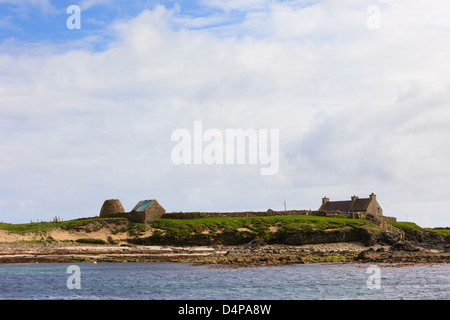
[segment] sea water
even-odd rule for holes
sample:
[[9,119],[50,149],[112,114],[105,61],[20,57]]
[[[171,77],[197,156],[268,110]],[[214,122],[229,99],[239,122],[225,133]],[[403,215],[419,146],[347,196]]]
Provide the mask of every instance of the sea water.
[[[208,266],[196,266],[186,263],[80,263],[75,265],[79,267],[77,274],[71,272],[73,264],[36,264],[0,264],[0,299],[37,299],[41,300],[60,299],[106,300],[117,299],[137,300],[154,299],[237,300],[265,300],[356,299],[393,299],[448,300],[450,296],[450,266],[446,264],[421,264],[406,266],[399,265],[335,264],[304,264],[270,267],[238,268],[220,268]],[[79,289],[69,285],[74,276],[78,277]],[[375,287],[372,278],[378,276]]]

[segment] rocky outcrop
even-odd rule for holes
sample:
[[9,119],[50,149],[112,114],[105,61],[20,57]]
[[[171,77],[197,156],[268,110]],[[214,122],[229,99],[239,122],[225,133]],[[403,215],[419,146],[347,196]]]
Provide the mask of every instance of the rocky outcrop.
[[371,238],[371,235],[366,228],[362,227],[357,228],[339,229],[328,231],[298,231],[278,232],[270,242],[273,243],[291,245],[318,244],[328,243],[347,242],[357,241],[366,242]]
[[378,232],[376,233],[368,233],[366,238],[364,242],[367,246],[372,246],[376,244],[384,244],[391,245],[396,243],[400,243],[404,241],[404,236],[402,233],[386,232]]
[[255,244],[259,242],[269,244],[297,245],[335,243],[342,242],[361,242],[367,245],[373,245],[381,243],[390,245],[400,240],[400,237],[393,234],[382,232],[374,233],[363,227],[349,227],[349,228],[324,231],[306,231],[302,230],[292,231],[287,231],[279,230],[273,233],[260,233],[245,231],[240,231],[234,230],[215,233],[172,234],[155,234],[151,236],[129,239],[129,243],[140,245],[166,245],[189,246],[233,245],[242,245],[250,243]]
[[449,240],[450,240],[449,236],[444,237],[434,232],[422,229],[423,230],[409,229],[405,229],[405,240],[410,242],[413,244],[428,248],[434,248],[449,249]]
[[360,262],[393,263],[402,263],[406,262],[411,263],[450,263],[450,256],[448,252],[433,252],[414,247],[415,248],[408,248],[408,250],[401,250],[397,247],[390,250],[374,250],[373,247],[359,253],[355,260],[356,262]]
[[130,243],[138,245],[165,245],[188,246],[199,246],[222,245],[242,245],[248,243],[256,238],[255,234],[250,232],[244,231],[239,232],[237,231],[226,231],[224,232],[212,234],[208,233],[199,233],[186,235],[176,234],[163,235],[157,234],[147,237],[132,238],[128,240]]
[[450,253],[405,246],[400,247],[376,245],[369,248],[358,242],[347,242],[296,246],[277,244],[268,244],[260,239],[255,239],[244,245],[230,246],[196,246],[188,247],[168,246],[100,245],[68,243],[20,243],[0,244],[0,263],[42,263],[59,262],[64,263],[97,262],[185,262],[200,264],[216,265],[234,268],[239,267],[268,266],[324,262],[341,263],[398,263],[402,264],[421,263],[450,263]]

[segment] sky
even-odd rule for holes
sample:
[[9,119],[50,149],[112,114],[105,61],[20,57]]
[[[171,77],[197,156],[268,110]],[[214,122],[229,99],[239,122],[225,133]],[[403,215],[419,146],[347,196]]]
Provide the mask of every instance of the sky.
[[[229,0],[165,1],[123,0],[0,0],[0,222],[25,223],[32,221],[49,221],[56,217],[67,220],[98,215],[105,199],[120,199],[127,212],[142,199],[156,199],[168,212],[191,211],[258,211],[290,209],[318,209],[324,196],[334,200],[349,200],[353,194],[364,198],[375,192],[385,215],[427,227],[450,226],[450,107],[450,41],[449,1],[443,0],[430,1],[421,0],[315,1]],[[269,175],[261,174],[262,163],[177,164],[172,155],[177,142],[171,136],[181,129],[191,133],[194,145],[195,123],[201,123],[204,131],[224,132],[236,129],[279,132],[277,153],[278,171]],[[66,10],[72,5],[79,6],[79,17]],[[68,21],[79,22],[79,28],[68,28]],[[208,142],[200,139],[200,146],[205,147]]]

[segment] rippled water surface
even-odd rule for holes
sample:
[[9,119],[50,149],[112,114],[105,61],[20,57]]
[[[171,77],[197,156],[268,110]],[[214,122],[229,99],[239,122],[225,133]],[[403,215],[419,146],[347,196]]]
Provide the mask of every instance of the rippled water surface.
[[[79,289],[68,289],[67,280],[74,274],[66,272],[70,264],[8,264],[0,265],[0,299],[197,299],[201,300],[230,299],[275,299],[279,300],[332,299],[450,299],[450,266],[446,264],[424,265],[413,265],[399,268],[379,266],[378,273],[365,264],[313,264],[273,267],[243,268],[236,269],[214,268],[181,263],[102,263],[96,264],[80,263]],[[379,282],[375,279],[379,274]],[[380,287],[376,288],[378,282]]]

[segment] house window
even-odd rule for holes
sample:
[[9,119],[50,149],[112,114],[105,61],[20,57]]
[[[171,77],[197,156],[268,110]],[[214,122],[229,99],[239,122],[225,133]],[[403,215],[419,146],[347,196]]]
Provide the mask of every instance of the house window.
[[377,214],[380,214],[380,208],[378,206],[377,210]]

